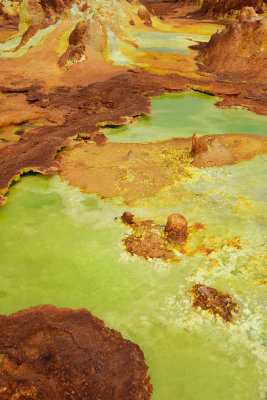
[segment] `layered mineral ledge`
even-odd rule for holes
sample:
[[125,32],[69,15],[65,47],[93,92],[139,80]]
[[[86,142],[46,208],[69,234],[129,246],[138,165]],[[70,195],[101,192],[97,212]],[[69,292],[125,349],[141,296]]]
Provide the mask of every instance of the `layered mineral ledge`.
[[150,378],[147,374],[147,366],[144,361],[144,356],[139,346],[123,338],[119,332],[105,327],[104,322],[91,314],[86,310],[58,309],[54,306],[45,305],[30,308],[9,316],[0,316],[0,400],[37,400],[68,400],[72,399],[113,400],[149,400],[153,389],[149,382]]

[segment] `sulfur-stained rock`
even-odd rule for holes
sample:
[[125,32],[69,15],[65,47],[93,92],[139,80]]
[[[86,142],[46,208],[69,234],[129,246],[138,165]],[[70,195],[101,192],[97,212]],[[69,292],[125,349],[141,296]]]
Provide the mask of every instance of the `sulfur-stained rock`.
[[134,223],[134,215],[132,213],[125,211],[127,212],[124,212],[121,218],[123,223],[127,225],[133,225]]
[[246,80],[255,81],[253,82],[266,80],[267,58],[267,52],[266,48],[267,38],[267,25],[265,20],[257,15],[252,7],[245,7],[237,17],[235,21],[228,24],[225,29],[217,31],[206,45],[204,45],[197,60],[206,71],[214,73],[220,76],[242,81]]
[[233,322],[234,315],[239,312],[239,308],[238,304],[233,297],[228,294],[225,294],[217,290],[217,289],[200,284],[196,284],[191,288],[191,293],[193,297],[193,307],[200,307],[204,310],[206,310],[215,315],[219,316],[226,322]]
[[79,22],[78,22],[75,28],[71,33],[69,37],[69,44],[72,45],[76,45],[81,42],[85,33],[87,29],[87,25],[86,21],[81,21]]
[[123,338],[119,332],[105,327],[104,322],[91,314],[86,310],[59,309],[49,305],[43,305],[24,310],[9,316],[0,315],[0,400],[77,400],[81,399],[104,400],[149,400],[153,389],[149,382],[150,378],[147,374],[147,366],[144,361],[144,356],[139,346]]
[[174,244],[183,244],[186,242],[187,236],[187,222],[185,217],[180,214],[173,214],[168,217],[167,223],[165,227],[165,231],[168,241],[169,241]]
[[195,155],[204,152],[208,151],[208,147],[207,145],[206,138],[196,133],[195,132],[192,138],[192,154]]

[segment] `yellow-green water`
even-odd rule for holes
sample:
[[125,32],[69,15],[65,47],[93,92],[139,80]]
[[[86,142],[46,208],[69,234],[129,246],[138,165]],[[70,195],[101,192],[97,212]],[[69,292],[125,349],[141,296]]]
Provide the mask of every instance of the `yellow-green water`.
[[[251,161],[232,166],[205,170],[193,170],[193,177],[159,193],[155,198],[140,202],[131,209],[138,216],[153,217],[158,223],[163,223],[170,212],[179,212],[185,215],[190,225],[200,221],[206,225],[206,232],[198,231],[196,241],[203,235],[229,239],[235,236],[241,236],[242,250],[223,248],[215,254],[190,256],[181,255],[181,263],[148,262],[126,255],[120,243],[121,239],[127,232],[126,228],[113,218],[121,215],[125,208],[119,201],[104,201],[69,187],[57,177],[27,176],[11,187],[7,204],[0,208],[0,252],[1,256],[0,273],[0,313],[8,314],[33,305],[48,303],[60,306],[77,308],[84,307],[105,321],[107,325],[122,332],[125,337],[139,344],[145,355],[154,388],[153,400],[258,400],[264,397],[263,344],[264,337],[263,302],[264,288],[254,280],[261,280],[263,276],[262,245],[265,233],[263,217],[266,206],[263,201],[266,194],[264,187],[266,157],[260,156]],[[235,325],[225,324],[204,312],[192,309],[191,301],[187,292],[193,282],[204,283],[230,293],[239,301],[242,312]],[[210,270],[213,258],[218,258],[218,268]]]
[[108,137],[110,141],[125,142],[138,142],[164,140],[176,137],[191,137],[195,131],[201,134],[242,133],[261,135],[267,135],[267,120],[266,116],[258,115],[243,109],[219,109],[215,105],[219,98],[196,92],[189,92],[180,94],[170,93],[152,99],[152,117],[146,116],[138,117],[136,123],[113,128],[106,128],[102,130]]
[[209,41],[211,35],[202,35],[183,33],[177,33],[155,32],[146,32],[144,33],[132,33],[132,35],[137,41],[140,50],[151,51],[157,51],[165,53],[189,54],[189,46],[195,45],[199,41],[204,42]]

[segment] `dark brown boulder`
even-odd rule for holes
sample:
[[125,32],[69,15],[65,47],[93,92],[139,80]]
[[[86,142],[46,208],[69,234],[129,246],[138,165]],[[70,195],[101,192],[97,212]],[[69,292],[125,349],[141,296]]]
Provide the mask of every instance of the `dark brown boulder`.
[[87,29],[87,25],[86,21],[81,21],[79,22],[78,22],[75,28],[71,33],[69,37],[69,44],[72,45],[76,45],[81,42],[85,33]]
[[124,212],[121,218],[123,223],[127,225],[133,225],[134,223],[134,215],[132,213],[125,211],[127,212]]
[[204,152],[208,151],[208,148],[207,143],[205,137],[202,136],[196,133],[195,132],[192,138],[192,154],[195,155]]
[[180,245],[185,243],[187,239],[187,222],[185,217],[180,214],[173,214],[168,217],[167,223],[165,227],[165,232],[168,240],[173,244],[178,244]]
[[24,310],[9,316],[0,316],[0,400],[9,400],[13,399],[24,400],[79,400],[83,399],[100,400],[148,400],[152,392],[152,387],[149,382],[150,377],[146,375],[148,368],[144,361],[144,356],[139,346],[123,338],[119,332],[105,327],[104,322],[91,314],[86,310],[58,309],[53,306],[43,305]]

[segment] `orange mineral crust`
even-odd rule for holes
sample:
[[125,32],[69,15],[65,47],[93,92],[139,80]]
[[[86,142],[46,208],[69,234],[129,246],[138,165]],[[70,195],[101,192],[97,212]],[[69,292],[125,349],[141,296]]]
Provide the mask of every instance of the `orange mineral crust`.
[[[199,139],[195,134],[193,138],[178,138],[162,142],[146,143],[108,143],[102,146],[92,143],[83,143],[79,144],[69,151],[61,153],[57,160],[61,164],[60,177],[64,180],[88,193],[96,193],[105,198],[114,197],[120,197],[127,203],[140,198],[153,196],[163,188],[182,178],[190,178],[191,165],[201,168],[230,165],[240,161],[252,158],[256,155],[267,151],[267,138],[260,136],[233,134],[209,135],[201,137],[207,142],[207,148],[197,147],[196,143]],[[194,150],[192,152],[192,141]]]
[[215,315],[219,316],[226,322],[233,322],[234,314],[237,314],[239,312],[239,308],[238,304],[229,294],[225,294],[213,288],[203,285],[199,284],[195,284],[192,288],[191,293],[193,297],[193,306],[203,308],[201,309],[206,310]]
[[149,382],[150,378],[147,374],[148,367],[145,363],[143,353],[138,345],[124,339],[119,332],[105,327],[104,322],[83,309],[76,311],[64,308],[60,309],[49,305],[43,305],[30,308],[9,316],[0,315],[0,396],[1,400],[19,399],[24,400],[68,400],[72,399],[131,400],[148,400],[152,393],[152,387]]

